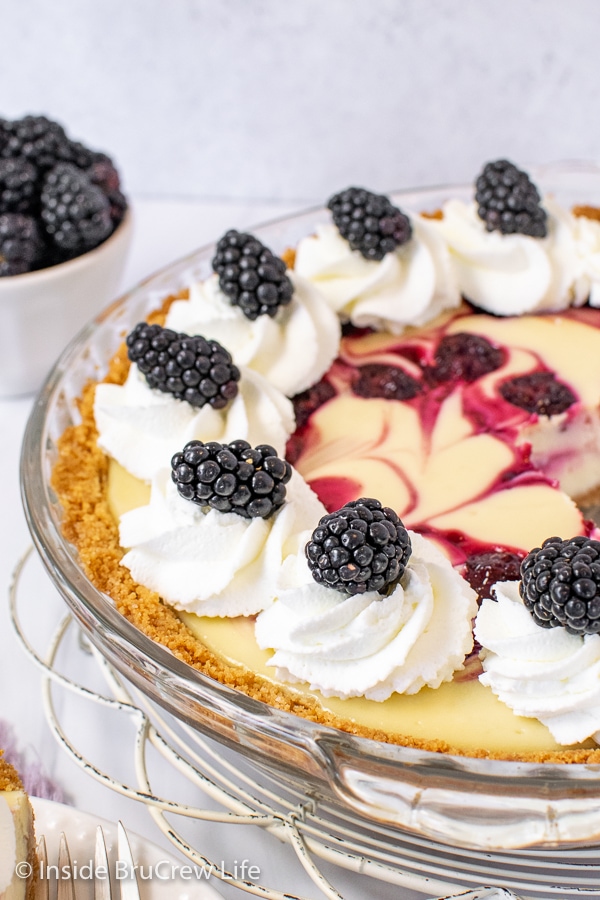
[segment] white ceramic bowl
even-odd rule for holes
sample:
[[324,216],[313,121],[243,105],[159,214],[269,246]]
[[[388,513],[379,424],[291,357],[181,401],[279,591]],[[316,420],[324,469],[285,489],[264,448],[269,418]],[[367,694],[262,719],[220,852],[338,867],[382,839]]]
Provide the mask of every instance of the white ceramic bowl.
[[112,235],[98,247],[70,261],[22,275],[0,278],[0,397],[16,396],[37,390],[61,352],[82,327],[116,295],[123,272],[132,232],[132,217],[129,209],[123,220]]

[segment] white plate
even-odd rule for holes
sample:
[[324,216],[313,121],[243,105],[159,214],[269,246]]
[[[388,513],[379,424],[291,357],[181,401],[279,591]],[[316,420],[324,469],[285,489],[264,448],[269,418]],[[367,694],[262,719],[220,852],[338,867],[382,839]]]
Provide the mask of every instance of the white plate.
[[[35,826],[37,835],[45,834],[49,865],[56,865],[61,832],[65,833],[69,845],[73,871],[80,876],[75,878],[76,900],[90,900],[93,896],[93,882],[89,876],[91,870],[85,868],[91,865],[93,870],[94,852],[97,825],[101,825],[104,830],[111,874],[116,874],[116,824],[80,811],[62,804],[38,798],[31,798],[35,814]],[[134,862],[142,867],[144,879],[140,881],[141,900],[222,900],[222,896],[203,878],[199,881],[193,866],[189,863],[190,874],[183,868],[189,865],[184,857],[176,858],[160,847],[128,831]]]

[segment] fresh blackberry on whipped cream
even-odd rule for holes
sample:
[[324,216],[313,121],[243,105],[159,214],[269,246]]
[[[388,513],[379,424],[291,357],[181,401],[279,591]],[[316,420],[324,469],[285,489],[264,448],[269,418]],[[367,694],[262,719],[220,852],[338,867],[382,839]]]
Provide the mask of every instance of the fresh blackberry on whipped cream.
[[409,241],[412,235],[412,229],[409,218],[403,212],[393,205],[387,196],[376,194],[362,188],[352,187],[330,197],[327,204],[340,235],[349,242],[351,248],[358,251],[368,260],[380,261],[388,254]]
[[246,518],[269,518],[283,505],[286,495],[286,485],[291,478],[292,470],[289,462],[279,457],[272,446],[265,444],[254,447],[242,439],[226,444],[195,440],[187,443],[182,451],[175,454],[171,459],[172,479],[182,497],[199,505],[226,513],[231,512]]
[[521,565],[521,579],[519,591],[525,605],[538,625],[547,628],[563,626],[569,633],[579,635],[600,633],[600,542],[580,535],[567,540],[552,536],[544,541],[541,548],[535,548],[526,556]]
[[286,273],[286,263],[251,234],[230,230],[218,242],[212,262],[213,269],[219,277],[219,286],[232,304],[239,307],[248,319],[253,320],[262,315],[275,316],[280,308],[290,303],[293,295],[293,285]]
[[238,394],[239,369],[233,363],[230,353],[217,341],[204,339],[201,335],[192,336],[165,328],[159,325],[140,322],[126,338],[129,359],[135,363],[150,387],[172,395],[177,399],[185,401],[194,407],[200,408],[208,404],[215,409],[222,409]]
[[541,199],[539,192],[526,173],[507,160],[502,159],[487,163],[477,179],[475,199],[477,204],[479,217],[483,220],[488,231],[499,231],[503,234],[517,233],[539,238],[545,237],[547,233],[547,214],[540,204]]
[[351,595],[373,591],[384,594],[399,581],[403,574],[412,551],[409,535],[396,513],[390,507],[383,507],[379,500],[369,498],[360,498],[321,518],[305,549],[309,567],[316,582]]

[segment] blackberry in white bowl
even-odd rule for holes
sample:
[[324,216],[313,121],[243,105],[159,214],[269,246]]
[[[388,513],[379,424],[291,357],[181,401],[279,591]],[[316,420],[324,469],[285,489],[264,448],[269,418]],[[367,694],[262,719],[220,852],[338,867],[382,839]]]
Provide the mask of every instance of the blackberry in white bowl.
[[0,344],[0,396],[19,395],[36,389],[58,354],[80,328],[116,294],[132,234],[129,204],[121,188],[120,176],[111,158],[72,139],[60,124],[43,115],[28,115],[16,120],[0,119],[0,309],[5,326]]

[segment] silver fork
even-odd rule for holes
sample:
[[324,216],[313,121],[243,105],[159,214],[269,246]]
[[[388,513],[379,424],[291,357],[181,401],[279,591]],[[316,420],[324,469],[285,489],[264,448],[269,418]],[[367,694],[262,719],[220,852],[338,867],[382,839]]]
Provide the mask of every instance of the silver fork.
[[[104,833],[101,826],[97,826],[94,859],[94,870],[97,874],[94,878],[94,900],[140,900],[140,893],[136,867],[134,862],[128,837],[123,824],[119,821],[117,827],[117,856],[120,863],[125,866],[126,876],[113,880],[118,889],[113,890],[110,875],[110,868]],[[57,865],[60,876],[57,883],[57,900],[76,900],[74,871],[66,835],[61,833]],[[38,877],[36,884],[36,900],[49,900],[48,857],[45,836],[39,837],[37,849],[40,871],[46,877]]]

